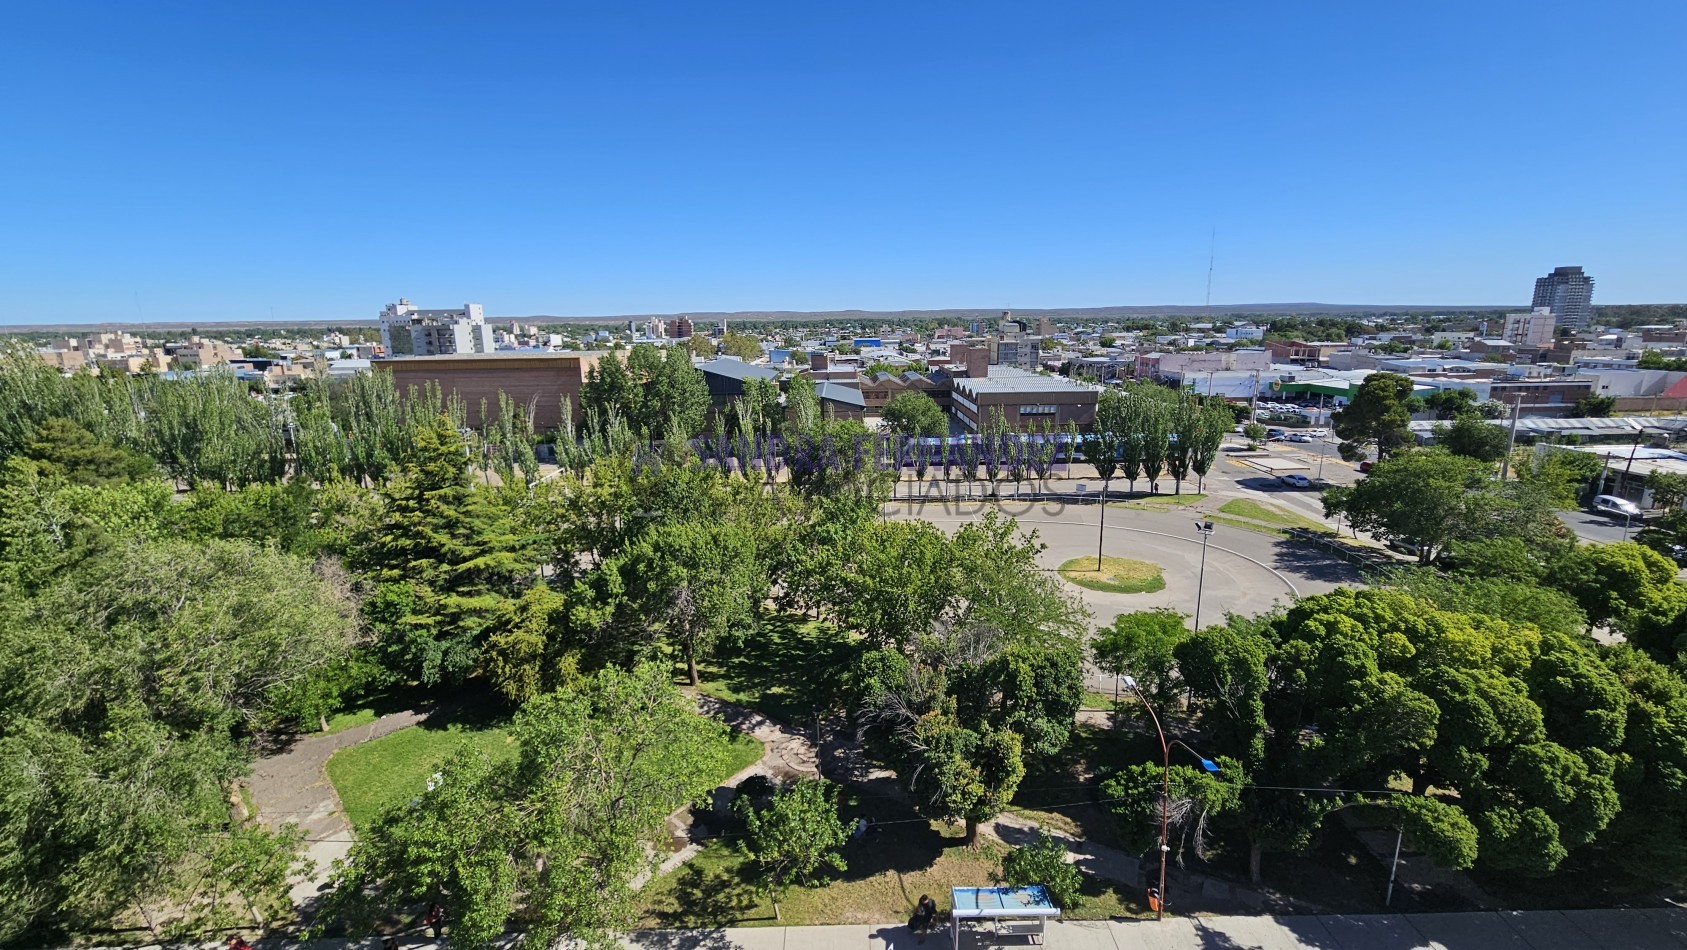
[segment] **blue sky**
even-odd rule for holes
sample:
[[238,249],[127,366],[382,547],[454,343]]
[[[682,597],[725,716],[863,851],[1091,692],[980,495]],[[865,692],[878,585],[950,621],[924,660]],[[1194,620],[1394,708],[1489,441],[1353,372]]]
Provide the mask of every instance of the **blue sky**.
[[0,12],[0,321],[367,318],[401,294],[426,307],[482,301],[490,314],[592,314],[759,309],[1034,307],[1202,303],[1213,229],[1217,230],[1212,302],[1526,303],[1533,278],[1560,264],[1584,264],[1598,281],[1596,302],[1687,302],[1687,4],[1668,2],[1143,2],[655,3],[17,3]]

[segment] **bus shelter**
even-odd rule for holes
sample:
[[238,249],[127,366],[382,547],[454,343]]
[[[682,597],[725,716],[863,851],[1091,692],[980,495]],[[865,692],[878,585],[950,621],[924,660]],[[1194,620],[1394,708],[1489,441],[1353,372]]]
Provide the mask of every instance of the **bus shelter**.
[[1041,942],[1047,920],[1059,916],[1061,910],[1054,905],[1045,888],[1039,884],[1020,887],[952,887],[951,904],[951,930],[952,946],[959,948],[962,922],[967,921],[970,929],[985,929],[997,936],[1024,936]]

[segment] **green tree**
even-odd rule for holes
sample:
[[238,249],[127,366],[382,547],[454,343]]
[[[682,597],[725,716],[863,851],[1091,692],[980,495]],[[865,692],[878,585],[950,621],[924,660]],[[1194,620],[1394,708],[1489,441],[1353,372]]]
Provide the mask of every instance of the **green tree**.
[[[859,632],[873,644],[907,646],[932,631],[950,610],[958,585],[949,537],[930,522],[898,521],[862,524],[850,538],[849,565],[821,565],[823,576],[832,583],[825,598],[845,626]],[[830,553],[846,553],[834,547]]]
[[1580,418],[1602,418],[1611,416],[1616,406],[1616,401],[1615,397],[1590,394],[1578,400],[1572,407],[1572,416]]
[[20,454],[35,461],[42,476],[63,479],[76,484],[95,486],[132,481],[156,476],[159,468],[150,458],[99,441],[94,435],[71,420],[60,417],[43,419]]
[[365,605],[365,615],[380,633],[381,645],[393,668],[432,684],[442,679],[457,683],[476,670],[486,635],[507,617],[507,600],[530,581],[532,566],[523,555],[521,538],[487,491],[475,488],[468,473],[462,441],[448,419],[441,416],[430,426],[419,431],[397,477],[382,489],[382,509],[353,545],[349,562],[379,586]]
[[1528,485],[1494,482],[1489,464],[1434,448],[1404,452],[1379,462],[1367,477],[1354,485],[1327,489],[1323,495],[1327,515],[1344,515],[1355,528],[1369,531],[1378,537],[1412,542],[1418,545],[1420,562],[1429,565],[1450,543],[1458,540],[1506,536],[1537,538],[1551,533],[1555,521],[1549,501]]
[[1190,467],[1196,473],[1198,480],[1197,491],[1204,491],[1204,479],[1215,462],[1224,438],[1235,426],[1235,416],[1228,405],[1222,402],[1212,402],[1201,408],[1198,432],[1191,448]]
[[1098,667],[1111,674],[1133,676],[1152,704],[1164,708],[1172,703],[1178,688],[1174,648],[1190,635],[1185,626],[1185,615],[1167,607],[1153,610],[1122,613],[1108,626],[1099,628],[1090,649]]
[[1180,494],[1183,481],[1191,469],[1195,448],[1202,438],[1203,422],[1201,411],[1192,398],[1181,396],[1168,409],[1170,440],[1166,462],[1168,470],[1174,479],[1174,492]]
[[1575,635],[1585,632],[1588,618],[1573,598],[1560,591],[1538,586],[1538,575],[1525,578],[1471,575],[1461,566],[1455,575],[1444,575],[1436,571],[1416,569],[1396,573],[1388,583],[1442,609],[1459,613],[1490,615],[1532,625],[1544,632]]
[[[664,432],[672,424],[685,439],[694,437],[703,431],[708,420],[711,400],[703,373],[694,366],[686,352],[679,347],[666,347],[661,350],[659,360],[652,366],[641,402],[641,412],[646,430],[652,432]],[[757,398],[765,402],[765,394],[758,391]]]
[[884,423],[894,431],[907,436],[945,436],[948,431],[948,423],[941,409],[929,395],[923,392],[913,391],[900,394],[891,400],[883,410]]
[[1577,507],[1583,494],[1588,493],[1594,480],[1602,475],[1604,463],[1598,455],[1553,446],[1540,450],[1519,449],[1513,456],[1512,468],[1519,480],[1546,494],[1556,507],[1568,509]]
[[576,688],[542,695],[526,704],[516,718],[517,759],[495,761],[466,743],[416,802],[388,810],[352,847],[327,903],[327,919],[343,918],[359,934],[392,909],[438,900],[452,919],[454,946],[484,947],[502,935],[511,917],[521,921],[527,945],[545,946],[565,934],[599,947],[611,944],[611,932],[634,924],[633,878],[652,866],[668,814],[707,791],[728,761],[726,729],[697,715],[690,701],[673,687],[663,664],[646,664],[628,672],[605,668]]
[[1423,398],[1425,406],[1434,413],[1436,418],[1443,421],[1452,420],[1475,413],[1478,402],[1474,390],[1462,388],[1436,390]]
[[1563,591],[1575,600],[1587,615],[1590,625],[1622,624],[1632,610],[1652,601],[1661,589],[1674,586],[1677,569],[1669,559],[1635,542],[1624,542],[1615,544],[1580,544],[1554,563],[1545,578],[1546,585]]
[[789,432],[797,434],[810,434],[815,432],[820,423],[820,403],[812,376],[799,373],[791,378],[788,384],[786,402],[786,421]]
[[1039,831],[1038,837],[1031,843],[1010,851],[1002,860],[1002,878],[1007,885],[1018,887],[1042,885],[1057,906],[1064,909],[1076,908],[1082,903],[1081,892],[1083,873],[1077,866],[1066,861],[1067,851],[1045,831]]
[[738,845],[755,865],[758,879],[771,898],[776,919],[780,919],[779,898],[791,885],[809,885],[824,867],[843,872],[848,866],[840,851],[848,841],[849,830],[839,816],[837,787],[824,780],[802,780],[775,791],[768,805],[758,808],[747,795],[736,798],[732,807],[746,823],[746,833]]
[[1450,425],[1436,425],[1433,432],[1437,444],[1453,454],[1491,463],[1497,462],[1504,457],[1508,446],[1508,433],[1505,428],[1484,420],[1472,412],[1457,416]]
[[1412,396],[1413,381],[1399,374],[1378,372],[1366,377],[1347,407],[1336,411],[1332,416],[1335,434],[1342,439],[1339,449],[1343,458],[1352,461],[1362,458],[1367,448],[1375,447],[1380,459],[1411,443],[1412,437],[1409,429],[1410,413],[1406,404]]
[[[987,659],[972,663],[949,661],[948,687],[961,721],[971,724],[983,724],[992,729],[1009,729],[1022,738],[1022,753],[1048,761],[1066,748],[1084,693],[1081,654],[1077,645],[1054,647],[1011,644],[996,648]],[[971,646],[971,638],[964,637],[959,640]]]
[[1020,735],[1006,729],[968,728],[955,716],[952,699],[944,707],[924,715],[913,725],[899,772],[922,815],[938,820],[964,823],[966,846],[977,847],[979,825],[996,817],[1007,807],[1025,773]]
[[[323,677],[331,676],[356,644],[352,607],[341,585],[317,575],[306,561],[249,543],[135,540],[83,561],[33,597],[9,597],[0,623],[0,942],[107,926],[114,913],[138,907],[153,917],[161,934],[251,920],[249,910],[270,916],[283,904],[298,837],[290,827],[273,833],[230,819],[227,790],[250,762],[249,736],[316,712],[300,702]],[[202,886],[207,873],[220,876],[210,891]]]
[[724,355],[737,357],[746,361],[758,360],[764,355],[759,339],[752,334],[728,330],[721,339],[721,351]]
[[1617,784],[1623,807],[1599,841],[1600,845],[1624,856],[1625,869],[1644,878],[1678,886],[1687,879],[1687,727],[1687,687],[1679,668],[1672,669],[1631,648],[1617,645],[1600,651],[1600,658],[1622,684],[1627,704],[1626,730],[1618,754]]
[[677,646],[684,658],[692,686],[700,684],[699,660],[710,655],[714,645],[730,635],[751,633],[769,589],[768,572],[758,556],[755,536],[743,525],[733,521],[709,522],[664,519],[637,544],[618,566],[624,588],[631,594],[627,606]]
[[1687,499],[1687,475],[1660,471],[1653,471],[1647,475],[1646,484],[1652,495],[1654,507],[1666,509],[1680,508],[1684,499]]
[[581,388],[581,405],[588,418],[596,418],[602,426],[608,426],[612,420],[619,419],[632,425],[642,421],[642,401],[643,393],[640,383],[616,353],[610,352],[600,357],[596,363],[587,370],[586,378]]
[[1266,439],[1268,432],[1267,427],[1257,422],[1249,422],[1243,425],[1243,435],[1249,442],[1251,447],[1255,447]]
[[1218,774],[1181,763],[1171,765],[1168,776],[1161,763],[1141,763],[1121,769],[1103,778],[1099,786],[1102,798],[1114,816],[1121,836],[1131,850],[1141,852],[1158,846],[1162,826],[1162,802],[1169,776],[1170,796],[1164,808],[1170,847],[1174,849],[1180,862],[1187,847],[1204,859],[1209,851],[1205,832],[1210,823],[1233,813],[1240,807],[1243,775],[1238,762],[1227,758],[1218,761]]
[[1017,523],[992,512],[957,529],[951,541],[955,587],[944,618],[948,626],[960,628],[982,627],[1000,631],[1008,642],[1060,647],[1080,641],[1088,628],[1089,615],[1081,600],[1050,572],[1041,568],[1037,559],[1046,546],[1039,541],[1035,531],[1020,533]]
[[1143,473],[1150,483],[1150,493],[1157,493],[1158,488],[1157,481],[1165,467],[1169,452],[1172,432],[1171,407],[1165,400],[1144,394],[1140,388],[1132,398],[1136,403],[1135,423],[1141,435]]
[[1196,650],[1207,631],[1180,645],[1178,657],[1196,698],[1197,715],[1217,751],[1240,759],[1254,784],[1239,814],[1256,846],[1304,848],[1328,811],[1364,800],[1309,796],[1296,788],[1377,788],[1396,780],[1436,804],[1412,804],[1400,817],[1411,834],[1446,836],[1420,845],[1447,860],[1477,858],[1491,867],[1545,874],[1570,852],[1593,841],[1617,813],[1616,760],[1607,750],[1624,741],[1626,699],[1619,681],[1601,666],[1585,641],[1496,618],[1441,610],[1396,591],[1339,591],[1302,600],[1269,626],[1269,633],[1237,632],[1260,662],[1239,690],[1213,681]]

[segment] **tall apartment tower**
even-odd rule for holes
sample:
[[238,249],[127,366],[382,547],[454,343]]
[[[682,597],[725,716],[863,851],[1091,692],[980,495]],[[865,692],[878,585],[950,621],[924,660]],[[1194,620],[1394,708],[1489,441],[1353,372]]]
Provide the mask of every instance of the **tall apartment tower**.
[[1587,328],[1591,322],[1591,300],[1595,279],[1585,274],[1581,266],[1561,266],[1554,269],[1551,274],[1536,280],[1531,308],[1550,308],[1556,318],[1558,326],[1578,330]]
[[380,314],[380,330],[385,356],[427,356],[492,352],[494,348],[493,327],[485,323],[483,306],[477,303],[466,303],[462,309],[425,310],[416,308],[405,298],[394,304],[388,304]]

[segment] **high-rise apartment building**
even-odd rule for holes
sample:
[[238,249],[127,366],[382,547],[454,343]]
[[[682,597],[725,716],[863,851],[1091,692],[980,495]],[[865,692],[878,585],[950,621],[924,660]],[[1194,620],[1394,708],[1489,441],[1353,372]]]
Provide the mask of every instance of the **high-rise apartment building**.
[[1552,340],[1557,319],[1551,307],[1538,307],[1527,313],[1512,313],[1506,315],[1503,338],[1514,344],[1531,348],[1549,346]]
[[407,299],[401,299],[397,304],[388,304],[380,314],[380,324],[382,345],[387,356],[428,356],[493,352],[495,347],[492,326],[485,324],[483,306],[477,303],[466,303],[462,309],[421,310],[413,307]]
[[1531,308],[1549,308],[1555,316],[1558,326],[1579,330],[1587,328],[1591,322],[1591,300],[1595,279],[1585,274],[1581,266],[1559,266],[1546,276],[1536,280]]

